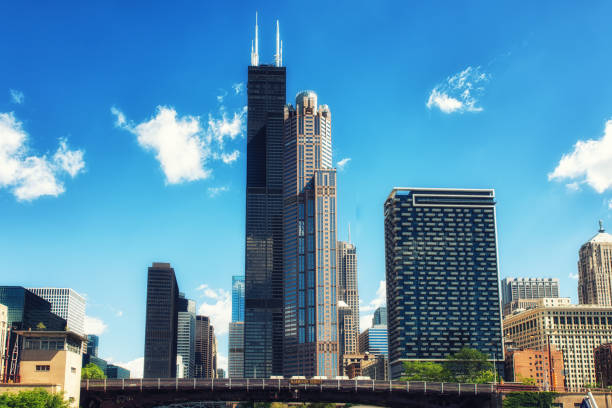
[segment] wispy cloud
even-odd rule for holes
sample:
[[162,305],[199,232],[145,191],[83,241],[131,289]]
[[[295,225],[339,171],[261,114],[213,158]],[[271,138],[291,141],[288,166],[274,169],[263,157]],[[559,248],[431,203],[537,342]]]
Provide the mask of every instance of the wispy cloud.
[[124,368],[130,371],[130,378],[143,378],[144,366],[144,357],[140,357],[130,361],[126,362],[118,362],[111,358],[106,357],[106,360],[113,364]]
[[229,187],[227,186],[220,186],[218,187],[209,187],[208,189],[208,193],[209,197],[214,198],[221,194],[221,193],[229,191]]
[[105,332],[108,326],[101,319],[94,317],[85,315],[85,330],[86,334],[99,335]]
[[227,90],[221,89],[220,90],[221,93],[216,97],[218,102],[219,103],[223,103],[225,98],[228,94]]
[[444,81],[435,86],[431,91],[426,105],[428,109],[437,108],[444,113],[449,114],[455,112],[480,112],[484,108],[477,106],[479,97],[485,92],[484,84],[490,80],[490,74],[480,72],[481,66],[475,67],[468,66],[466,69],[454,75],[450,76]]
[[371,321],[373,316],[373,312],[378,308],[386,304],[386,281],[382,280],[379,281],[379,285],[374,299],[371,300],[368,304],[364,305],[360,305],[360,330],[364,330],[366,328],[371,326]]
[[9,92],[11,97],[11,101],[16,104],[23,104],[24,100],[25,100],[25,96],[23,92],[18,90],[10,89]]
[[575,274],[570,273],[569,276],[572,279],[578,280],[579,279],[579,275],[577,273]]
[[83,150],[72,150],[68,148],[67,139],[59,138],[59,147],[52,157],[31,155],[28,143],[28,135],[25,131],[21,122],[15,118],[13,112],[8,113],[0,113],[0,188],[10,188],[18,201],[30,201],[45,195],[52,196],[57,196],[65,191],[61,177],[63,173],[67,173],[72,179],[81,172],[85,166]]
[[605,125],[603,136],[597,140],[591,139],[584,141],[579,139],[574,146],[572,151],[562,156],[557,166],[548,176],[549,181],[573,180],[566,186],[570,189],[581,184],[587,184],[600,194],[607,190],[612,186],[612,120],[608,120]]
[[337,162],[336,166],[339,171],[343,171],[348,164],[352,159],[350,158],[343,158]]
[[232,86],[232,90],[233,89],[235,95],[242,94],[244,91],[244,83],[242,82],[238,83],[234,83]]
[[231,298],[230,293],[222,289],[218,289],[210,288],[207,284],[202,284],[196,289],[201,292],[202,292],[200,298],[205,299],[198,309],[198,314],[207,316],[210,318],[215,330],[215,335],[222,335],[228,332],[228,326],[231,319]]
[[110,111],[116,118],[115,125],[136,135],[138,143],[143,149],[154,152],[162,170],[167,184],[176,184],[207,179],[212,175],[211,161],[221,161],[225,164],[231,164],[239,158],[240,154],[238,150],[224,151],[227,142],[243,136],[245,130],[246,106],[228,115],[225,105],[220,107],[217,116],[210,114],[205,124],[199,116],[179,115],[173,107],[163,106],[158,106],[156,112],[151,118],[140,123],[129,122],[122,111],[113,106]]

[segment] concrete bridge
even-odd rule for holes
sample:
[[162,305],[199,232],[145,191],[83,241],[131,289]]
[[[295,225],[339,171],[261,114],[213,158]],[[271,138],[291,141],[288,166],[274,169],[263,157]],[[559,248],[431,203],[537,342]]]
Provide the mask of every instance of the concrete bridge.
[[457,408],[461,407],[480,408],[490,408],[498,406],[500,398],[497,387],[492,384],[469,384],[360,380],[236,379],[145,379],[83,380],[81,386],[81,408],[148,408],[201,401],[215,401],[308,402],[356,403],[386,407],[429,408],[440,407]]

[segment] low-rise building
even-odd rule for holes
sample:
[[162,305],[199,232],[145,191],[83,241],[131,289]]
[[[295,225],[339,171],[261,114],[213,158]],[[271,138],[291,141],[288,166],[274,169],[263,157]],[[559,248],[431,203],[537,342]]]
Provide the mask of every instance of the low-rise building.
[[548,297],[546,298],[524,299],[517,299],[512,301],[508,303],[503,306],[503,316],[504,318],[510,314],[522,312],[522,311],[539,307],[550,307],[567,306],[571,304],[571,298]]
[[594,359],[596,375],[597,384],[600,384],[601,387],[607,387],[612,386],[612,343],[607,343],[601,345],[595,349],[594,354]]
[[7,358],[6,359],[7,351],[7,342],[9,333],[8,328],[8,309],[6,305],[0,304],[0,383],[4,382],[5,365]]
[[376,325],[365,330],[360,334],[358,342],[359,348],[359,353],[368,353],[377,355],[381,354],[387,356],[388,354],[388,346],[387,325]]
[[563,364],[563,353],[552,347],[550,349],[542,350],[527,349],[523,350],[507,350],[505,357],[505,380],[515,382],[522,382],[528,379],[534,380],[536,385],[544,389],[554,391],[565,391],[565,380]]
[[593,354],[595,349],[602,344],[612,342],[612,307],[593,305],[568,305],[555,307],[539,307],[506,317],[503,322],[503,330],[505,339],[513,342],[516,348],[521,349],[547,350],[549,345],[563,353],[566,387],[569,391],[581,388],[586,384],[596,384],[595,366]]
[[19,359],[19,373],[20,383],[24,385],[58,385],[64,393],[65,399],[69,401],[71,406],[77,408],[79,404],[82,356],[85,338],[73,332],[65,331],[18,331],[17,334],[22,337],[23,344]]
[[376,355],[371,357],[367,360],[362,361],[361,375],[369,377],[375,380],[388,380],[388,358],[383,355]]
[[108,364],[106,368],[106,372],[105,373],[108,379],[129,379],[130,377],[130,371],[122,367],[112,364]]

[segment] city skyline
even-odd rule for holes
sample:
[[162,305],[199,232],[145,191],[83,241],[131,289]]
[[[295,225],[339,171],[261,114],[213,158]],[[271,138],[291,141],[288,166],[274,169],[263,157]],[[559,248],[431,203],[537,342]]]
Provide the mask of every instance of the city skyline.
[[[205,7],[171,13],[170,21],[184,21],[184,29],[161,42],[160,49],[145,47],[137,58],[131,51],[147,42],[120,24],[112,30],[101,27],[103,16],[133,21],[138,10],[128,8],[122,16],[111,7],[100,10],[98,17],[86,9],[74,28],[50,27],[51,11],[45,6],[30,11],[56,41],[45,51],[30,35],[17,40],[15,21],[4,20],[6,15],[27,15],[22,5],[12,5],[3,18],[0,31],[8,40],[0,48],[14,62],[0,79],[0,110],[3,126],[19,123],[28,136],[29,156],[57,158],[57,179],[64,191],[56,196],[30,197],[38,191],[0,186],[0,229],[13,232],[0,237],[0,245],[7,250],[7,267],[15,273],[2,284],[30,287],[70,287],[87,297],[88,326],[101,335],[101,356],[113,362],[128,362],[143,356],[145,267],[158,260],[173,264],[188,298],[196,299],[201,314],[210,315],[220,333],[219,354],[226,354],[230,276],[244,270],[244,207],[246,71],[254,10],[246,9],[226,18],[227,8]],[[361,45],[347,43],[331,18],[347,12],[333,5],[327,17],[281,7],[260,10],[260,62],[273,63],[275,18],[279,18],[284,42],[284,65],[290,67],[287,86],[288,99],[304,88],[314,88],[334,110],[334,166],[340,170],[338,231],[346,231],[349,221],[353,226],[353,240],[359,248],[361,317],[371,321],[384,271],[381,203],[393,185],[495,186],[498,198],[501,276],[550,276],[561,279],[561,295],[576,300],[577,250],[596,230],[596,220],[610,221],[607,186],[578,178],[556,182],[569,172],[555,171],[562,156],[571,153],[577,140],[601,139],[612,111],[610,86],[602,69],[610,58],[601,53],[611,35],[593,36],[577,28],[584,24],[595,25],[601,32],[610,33],[601,20],[610,7],[599,3],[579,11],[534,4],[522,18],[509,7],[504,14],[518,23],[493,41],[482,38],[499,23],[489,7],[446,10],[438,17],[458,33],[452,41],[433,32],[425,22],[434,14],[427,6],[389,10],[383,6],[374,9]],[[215,143],[205,168],[175,167],[140,149],[160,150],[142,133],[163,122],[187,127],[198,123]],[[473,100],[445,99],[438,96],[450,95],[448,78],[479,73],[484,91]],[[312,76],[314,44],[301,30],[314,18],[319,27],[315,37],[328,39],[330,51],[317,49],[330,68]],[[477,22],[471,30],[462,30],[451,18],[455,13],[472,16]],[[218,19],[204,28],[199,20],[208,13],[236,25],[235,32],[228,33]],[[35,58],[22,52],[23,47],[46,59],[42,75],[29,69]],[[551,83],[565,83],[561,90],[538,80],[538,92],[530,90],[532,78],[549,78]],[[156,24],[137,22],[138,28],[160,39]],[[166,13],[155,5],[147,11],[154,21],[161,21]],[[366,25],[360,12],[350,10],[346,20]],[[434,170],[432,159],[445,161],[454,171]],[[158,65],[160,52],[173,56],[177,63]],[[100,54],[88,51],[80,39],[99,45]],[[595,54],[603,64],[574,64],[567,61],[587,61]],[[403,152],[419,152],[406,163],[398,164]],[[580,106],[562,107],[564,99],[580,99]],[[121,59],[121,69],[99,56]],[[224,47],[209,40],[224,33]],[[362,147],[373,133],[378,141]],[[124,336],[134,340],[130,347],[124,346]],[[377,166],[370,165],[372,156],[381,158]],[[465,45],[477,37],[478,48]],[[364,62],[363,49],[374,55]],[[546,29],[537,26],[546,15]],[[435,58],[427,57],[431,49],[437,50]],[[363,74],[377,86],[359,79]],[[379,29],[385,18],[393,22]],[[152,71],[142,73],[143,63]],[[558,119],[571,116],[571,123]]]

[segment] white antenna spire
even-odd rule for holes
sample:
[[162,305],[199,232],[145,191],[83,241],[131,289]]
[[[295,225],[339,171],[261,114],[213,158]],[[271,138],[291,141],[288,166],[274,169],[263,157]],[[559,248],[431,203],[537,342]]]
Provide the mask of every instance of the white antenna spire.
[[283,51],[283,46],[282,48],[283,44],[281,39],[280,44],[280,66],[282,66],[283,62],[283,55],[282,57]]
[[251,65],[253,66],[257,66],[259,65],[258,44],[258,30],[257,17],[258,15],[256,11],[255,28],[254,51],[253,49],[253,45],[252,44],[251,61]]
[[280,41],[279,24],[279,20],[276,20],[276,46],[275,63],[276,67],[280,67],[281,66]]

